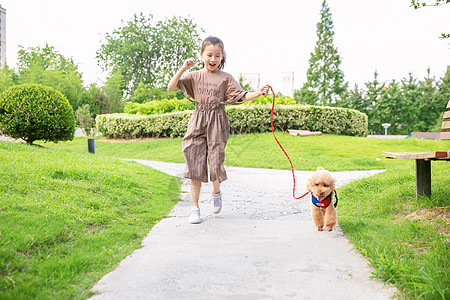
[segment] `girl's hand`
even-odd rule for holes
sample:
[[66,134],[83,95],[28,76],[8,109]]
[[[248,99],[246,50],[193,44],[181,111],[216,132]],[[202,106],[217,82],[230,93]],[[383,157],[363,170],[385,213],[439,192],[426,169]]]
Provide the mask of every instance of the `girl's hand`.
[[186,71],[187,70],[193,67],[195,64],[196,63],[194,58],[189,58],[191,59],[187,59],[184,63],[183,67]]
[[269,85],[267,85],[263,86],[260,90],[261,94],[262,95],[264,96],[268,94],[269,90]]

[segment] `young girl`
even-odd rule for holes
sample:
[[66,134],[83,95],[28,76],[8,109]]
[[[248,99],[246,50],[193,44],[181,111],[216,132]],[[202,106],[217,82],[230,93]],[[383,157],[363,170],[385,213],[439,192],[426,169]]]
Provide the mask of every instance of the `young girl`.
[[210,179],[213,183],[212,200],[211,198],[212,212],[216,214],[220,212],[222,207],[222,195],[219,184],[228,178],[223,164],[225,159],[225,147],[229,137],[230,129],[229,120],[224,108],[224,104],[232,104],[236,105],[251,100],[268,93],[269,86],[264,86],[258,92],[247,93],[231,75],[222,71],[225,64],[226,56],[223,43],[219,38],[210,36],[203,41],[200,55],[203,61],[203,69],[188,74],[181,78],[184,73],[196,64],[193,58],[186,60],[183,65],[171,80],[168,86],[169,90],[181,89],[188,100],[195,102],[195,110],[191,116],[186,134],[181,143],[186,164],[184,177],[191,179],[191,187],[192,207],[189,213],[189,222],[193,224],[201,223],[200,210],[198,205],[201,186],[202,182],[208,182],[208,161],[209,163]]

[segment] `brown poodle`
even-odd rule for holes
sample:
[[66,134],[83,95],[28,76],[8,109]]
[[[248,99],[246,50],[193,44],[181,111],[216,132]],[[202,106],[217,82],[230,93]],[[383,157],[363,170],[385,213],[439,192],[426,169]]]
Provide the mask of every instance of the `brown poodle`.
[[325,225],[328,231],[332,231],[337,222],[337,216],[335,207],[338,203],[332,204],[333,197],[335,194],[335,187],[336,179],[331,174],[331,173],[319,166],[317,170],[307,182],[307,188],[308,192],[311,192],[312,203],[311,204],[312,212],[311,212],[313,220],[319,231],[323,231],[323,226]]

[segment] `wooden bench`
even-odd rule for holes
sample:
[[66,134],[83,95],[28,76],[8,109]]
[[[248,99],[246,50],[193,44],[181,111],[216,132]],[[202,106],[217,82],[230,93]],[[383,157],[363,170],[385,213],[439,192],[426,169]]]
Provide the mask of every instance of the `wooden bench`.
[[[398,159],[412,159],[416,160],[416,197],[420,195],[431,196],[431,161],[450,161],[450,147],[447,152],[443,151],[438,151],[419,153],[405,153],[383,152],[383,156],[387,158]],[[444,120],[441,127],[442,130],[450,130],[450,111],[446,111],[444,114]],[[440,135],[440,140],[450,140],[450,132],[442,131]],[[450,99],[446,108],[450,110]]]

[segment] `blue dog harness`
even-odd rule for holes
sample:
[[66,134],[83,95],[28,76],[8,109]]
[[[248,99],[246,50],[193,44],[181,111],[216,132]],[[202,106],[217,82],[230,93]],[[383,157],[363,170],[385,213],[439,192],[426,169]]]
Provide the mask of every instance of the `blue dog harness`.
[[[334,193],[330,193],[324,200],[320,201],[314,197],[313,193],[311,193],[311,196],[312,202],[315,206],[320,208],[325,209],[329,206],[332,201],[332,194]],[[335,196],[336,202],[334,203],[334,207],[337,207],[338,201],[338,199],[336,191],[333,192],[335,192]]]

